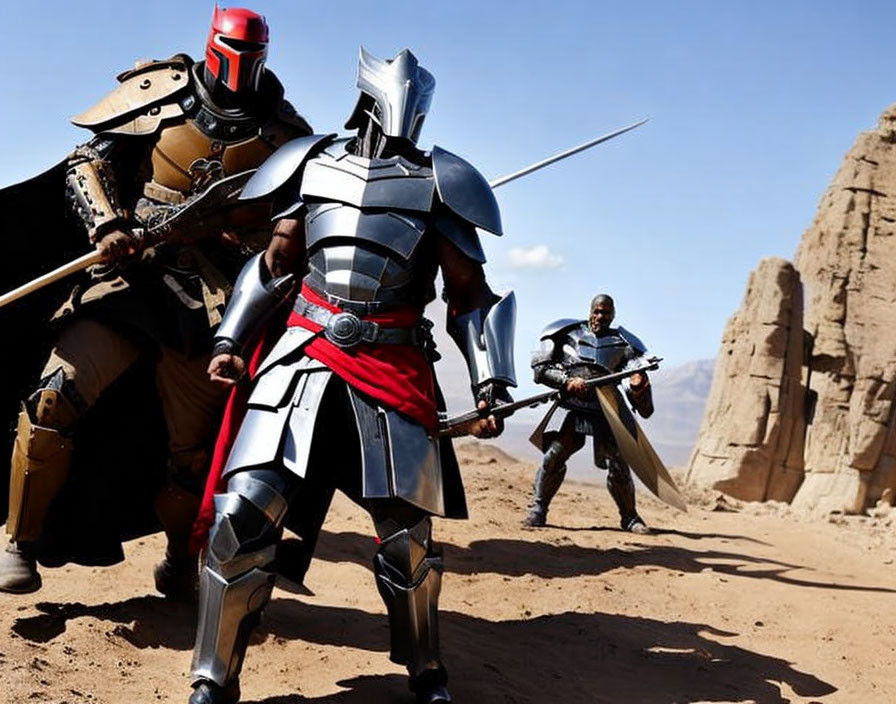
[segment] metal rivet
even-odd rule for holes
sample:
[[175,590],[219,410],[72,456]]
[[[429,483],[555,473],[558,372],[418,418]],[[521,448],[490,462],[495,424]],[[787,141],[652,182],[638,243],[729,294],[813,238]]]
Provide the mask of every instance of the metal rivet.
[[142,89],[147,89],[151,86],[151,82],[150,79],[146,78],[138,85]]

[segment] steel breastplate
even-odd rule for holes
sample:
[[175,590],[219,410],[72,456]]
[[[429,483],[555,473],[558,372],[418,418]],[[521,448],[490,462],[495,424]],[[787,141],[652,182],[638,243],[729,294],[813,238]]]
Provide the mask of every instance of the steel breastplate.
[[306,203],[306,240],[309,268],[306,283],[335,302],[419,305],[431,299],[436,265],[435,254],[426,235],[435,191],[431,170],[398,158],[383,160],[369,160],[343,153],[336,157],[327,152],[306,164],[300,195]]
[[628,359],[630,347],[629,343],[612,329],[599,336],[594,334],[590,329],[583,325],[568,332],[562,348],[563,364],[569,372],[584,378],[590,378],[620,370]]

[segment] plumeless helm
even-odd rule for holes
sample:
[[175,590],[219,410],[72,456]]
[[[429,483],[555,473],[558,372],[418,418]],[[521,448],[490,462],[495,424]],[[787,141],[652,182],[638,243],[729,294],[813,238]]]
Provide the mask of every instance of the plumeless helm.
[[358,128],[367,117],[374,119],[386,137],[404,138],[416,143],[434,91],[435,80],[432,74],[418,64],[417,58],[407,49],[401,51],[392,59],[384,60],[376,57],[361,46],[359,60],[357,85],[361,92],[358,104],[346,125],[347,129]]
[[216,4],[206,50],[206,69],[213,79],[234,93],[240,92],[246,89],[254,90],[258,87],[267,53],[269,37],[268,27],[263,16],[244,8],[219,8]]

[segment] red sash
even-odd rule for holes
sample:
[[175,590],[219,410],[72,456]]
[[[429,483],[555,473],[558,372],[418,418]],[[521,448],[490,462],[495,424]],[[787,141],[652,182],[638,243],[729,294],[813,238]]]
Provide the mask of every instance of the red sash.
[[[437,426],[437,412],[432,368],[420,347],[408,345],[362,343],[350,349],[341,348],[319,335],[304,347],[306,354],[323,363],[347,383],[390,408],[402,412],[433,432]],[[244,417],[251,385],[241,382],[232,391],[227,403],[213,453],[202,501],[191,537],[191,548],[196,554],[205,546],[210,528],[214,521],[214,494],[224,490],[221,475],[237,432]],[[419,324],[422,315],[421,311],[408,308],[397,311],[363,317],[384,327],[413,327]],[[254,376],[268,347],[262,339],[251,355],[247,370],[250,378]],[[292,311],[287,326],[297,326],[316,332],[322,330],[322,326]],[[334,312],[341,310],[303,285],[302,296],[310,302]]]

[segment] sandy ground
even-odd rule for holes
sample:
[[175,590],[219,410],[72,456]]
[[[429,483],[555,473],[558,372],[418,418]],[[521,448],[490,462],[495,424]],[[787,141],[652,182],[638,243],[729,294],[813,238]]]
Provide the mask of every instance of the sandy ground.
[[[461,451],[471,513],[469,521],[437,521],[436,534],[444,546],[446,569],[441,598],[443,647],[457,703],[623,702],[671,704],[689,702],[885,702],[896,692],[896,513],[865,518],[801,519],[778,507],[743,507],[706,493],[691,495],[695,505],[685,515],[640,495],[642,514],[658,531],[650,537],[618,532],[612,503],[601,485],[566,484],[553,505],[548,529],[521,529],[520,521],[529,493],[532,469],[485,446],[468,446]],[[156,536],[127,544],[127,562],[105,569],[70,566],[44,571],[44,589],[33,595],[0,597],[0,701],[45,703],[186,702],[194,622],[193,608],[168,603],[152,591],[151,567],[160,555],[163,540]],[[411,702],[402,668],[387,660],[388,628],[370,569],[374,544],[366,515],[344,499],[336,499],[307,582],[311,595],[277,589],[249,651],[242,679],[243,701],[270,704]]]

